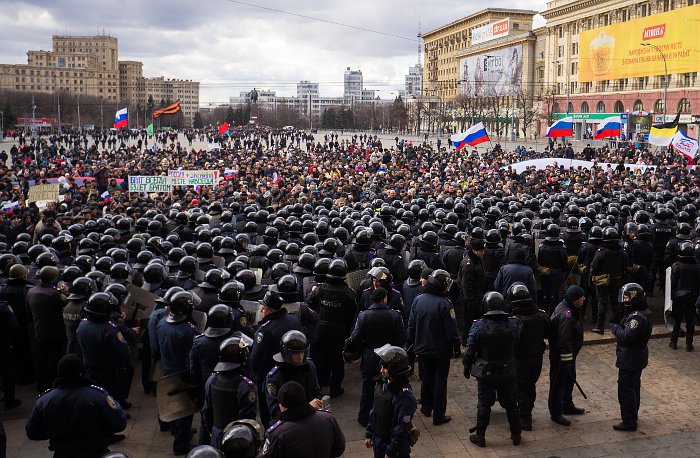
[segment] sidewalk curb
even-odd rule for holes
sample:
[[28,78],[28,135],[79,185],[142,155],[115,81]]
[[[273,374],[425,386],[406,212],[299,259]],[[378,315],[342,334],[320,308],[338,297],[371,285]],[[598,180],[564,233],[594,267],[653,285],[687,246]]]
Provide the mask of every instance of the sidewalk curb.
[[[616,340],[614,336],[610,335],[609,330],[606,335],[596,338],[590,336],[591,332],[590,330],[586,330],[584,336],[584,346],[593,345],[598,345],[611,343],[615,343]],[[667,329],[666,324],[662,325],[656,325],[652,326],[652,334],[649,338],[653,339],[670,338],[671,334],[671,331]],[[589,339],[585,339],[588,335]]]

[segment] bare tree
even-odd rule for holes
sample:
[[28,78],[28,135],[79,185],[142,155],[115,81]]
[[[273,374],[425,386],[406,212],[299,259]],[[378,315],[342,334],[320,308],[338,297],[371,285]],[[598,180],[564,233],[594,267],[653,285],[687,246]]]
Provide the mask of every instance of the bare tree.
[[536,105],[534,103],[533,97],[532,93],[521,89],[515,96],[516,106],[520,113],[519,120],[520,118],[520,126],[519,126],[524,138],[527,138],[528,132],[535,121],[539,116]]

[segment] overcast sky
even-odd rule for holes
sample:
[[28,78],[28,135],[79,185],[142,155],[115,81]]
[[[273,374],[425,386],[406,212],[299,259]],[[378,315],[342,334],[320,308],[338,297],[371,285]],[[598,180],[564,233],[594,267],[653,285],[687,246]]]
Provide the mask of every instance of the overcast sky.
[[[343,73],[348,66],[362,70],[366,88],[379,89],[381,98],[393,97],[391,93],[403,88],[404,75],[417,60],[417,36],[419,20],[424,33],[477,11],[486,5],[478,0],[379,0],[247,0],[242,3],[231,0],[174,1],[170,0],[40,0],[26,1],[2,0],[0,19],[0,63],[26,63],[26,50],[51,50],[51,35],[94,35],[102,32],[119,38],[119,60],[138,60],[144,62],[144,76],[165,76],[169,78],[192,79],[200,82],[200,103],[227,102],[230,97],[253,88],[277,90],[278,95],[295,95],[297,81],[306,80],[320,83],[321,96],[342,96]],[[487,6],[544,10],[545,0],[496,0]],[[250,6],[243,3],[248,3],[301,15],[354,26],[407,38],[403,39]],[[543,25],[541,17],[535,25]]]

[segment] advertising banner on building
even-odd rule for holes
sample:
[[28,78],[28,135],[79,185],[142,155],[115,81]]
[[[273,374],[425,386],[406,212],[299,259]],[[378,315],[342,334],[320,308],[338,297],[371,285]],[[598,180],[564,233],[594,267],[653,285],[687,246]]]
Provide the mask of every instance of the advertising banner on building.
[[666,12],[581,32],[580,43],[579,82],[597,81],[679,73],[694,72],[698,70],[698,61],[700,53],[696,44],[697,29],[700,24],[700,4]]
[[509,36],[510,24],[509,17],[501,20],[473,29],[471,33],[471,44],[472,46],[486,42],[498,38]]
[[462,95],[475,97],[484,96],[505,96],[519,93],[522,87],[522,69],[523,65],[522,54],[522,45],[509,47],[490,51],[486,54],[471,56],[465,58],[460,61],[460,71],[461,91]]

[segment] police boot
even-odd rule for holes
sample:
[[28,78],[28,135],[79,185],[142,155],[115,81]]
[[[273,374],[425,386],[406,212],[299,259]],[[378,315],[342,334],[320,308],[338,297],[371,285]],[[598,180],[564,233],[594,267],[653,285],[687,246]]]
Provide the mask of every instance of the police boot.
[[511,434],[511,439],[514,446],[519,446],[521,442],[521,435],[519,434]]
[[476,434],[471,434],[469,438],[471,442],[480,447],[484,448],[486,444],[485,443],[485,437],[483,434],[475,433]]
[[671,339],[669,343],[669,347],[672,349],[676,350],[677,348],[677,340],[673,339]]

